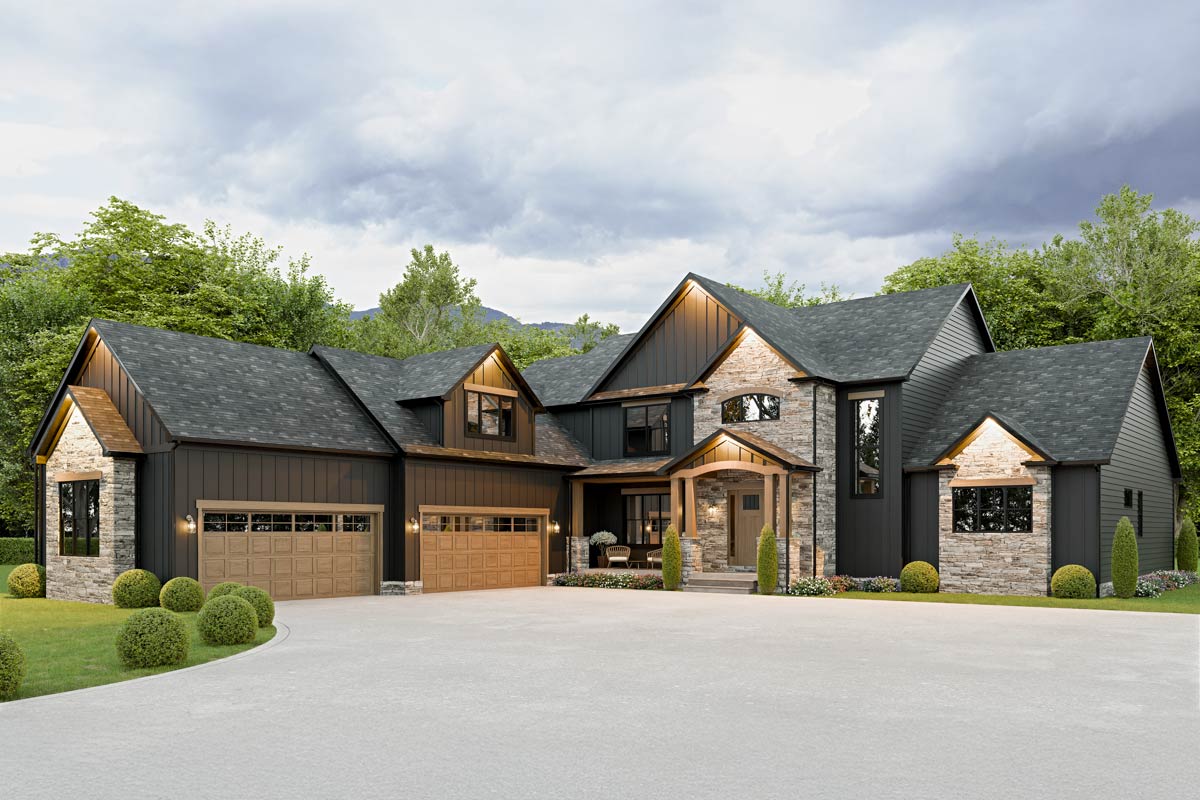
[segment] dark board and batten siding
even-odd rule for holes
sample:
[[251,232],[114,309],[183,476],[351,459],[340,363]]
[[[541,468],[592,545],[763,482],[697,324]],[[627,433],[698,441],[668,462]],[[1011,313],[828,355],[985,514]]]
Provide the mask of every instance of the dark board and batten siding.
[[739,320],[697,286],[690,285],[633,350],[624,357],[621,364],[599,389],[603,391],[672,385],[692,380],[706,363],[724,346],[740,324]]
[[[836,561],[838,572],[858,576],[898,576],[904,560],[904,489],[902,469],[900,406],[901,389],[897,383],[839,391],[838,435],[837,540]],[[853,467],[854,420],[847,394],[883,389],[883,445],[881,477],[883,482],[881,495],[870,497],[855,497],[851,493],[856,471]]]
[[1078,564],[1088,568],[1094,575],[1101,576],[1100,555],[1100,468],[1090,466],[1058,466],[1053,468],[1051,499],[1052,537],[1052,568],[1056,569],[1067,564]]
[[910,473],[904,479],[906,502],[904,525],[904,562],[923,560],[939,568],[940,529],[939,524],[939,495],[940,471]]
[[[1122,516],[1127,516],[1137,526],[1137,492],[1143,492],[1143,529],[1138,539],[1140,572],[1145,573],[1153,570],[1174,568],[1174,485],[1162,420],[1158,413],[1150,368],[1144,364],[1140,374],[1109,464],[1101,466],[1100,489],[1100,562],[1102,582],[1111,580],[1111,545],[1116,526]],[[1133,490],[1133,506],[1124,507],[1124,489]]]
[[[555,414],[556,418],[578,442],[582,444],[593,458],[600,460],[612,460],[626,457],[624,450],[625,405],[618,402],[577,408]],[[669,399],[671,405],[669,431],[670,456],[681,456],[693,447],[693,406],[691,398],[676,396]],[[662,403],[664,399],[631,401],[630,405]]]
[[106,392],[131,431],[147,453],[170,448],[171,444],[166,430],[102,339],[97,344],[72,382],[77,385],[99,388]]
[[[459,383],[442,406],[442,445],[451,448],[523,454],[532,454],[534,450],[534,413],[529,398],[522,394],[515,398],[513,419],[514,433],[511,438],[505,439],[467,435],[466,430],[466,389]],[[485,360],[464,382],[513,391],[519,390],[516,385],[494,355]]]

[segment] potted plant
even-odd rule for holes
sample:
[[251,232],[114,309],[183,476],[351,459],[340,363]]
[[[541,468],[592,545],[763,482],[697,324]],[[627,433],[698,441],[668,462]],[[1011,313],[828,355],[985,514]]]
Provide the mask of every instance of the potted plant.
[[598,548],[598,566],[603,567],[607,567],[608,563],[607,561],[606,548],[617,543],[617,538],[613,533],[606,530],[601,530],[592,534],[589,539],[590,544]]

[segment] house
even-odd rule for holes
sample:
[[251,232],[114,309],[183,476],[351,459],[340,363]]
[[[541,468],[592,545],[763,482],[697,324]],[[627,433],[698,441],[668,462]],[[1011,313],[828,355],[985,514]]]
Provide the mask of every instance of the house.
[[318,346],[302,353],[97,320],[90,324],[30,448],[38,471],[39,537],[50,596],[105,602],[114,576],[137,565],[162,577],[196,576],[206,588],[226,579],[259,584],[280,599],[542,585],[551,574],[598,564],[587,535],[609,529],[643,562],[672,522],[682,534],[685,574],[753,569],[758,532],[766,525],[776,533],[783,582],[810,575],[896,575],[907,560],[937,564],[946,590],[1044,595],[1051,570],[1065,563],[1082,563],[1107,582],[1111,533],[1121,515],[1136,521],[1144,569],[1170,568],[1180,473],[1152,342],[1135,339],[996,353],[972,288],[962,285],[787,310],[698,275],[687,275],[637,334],[613,336],[586,354],[542,361],[520,373],[496,344],[396,360]]

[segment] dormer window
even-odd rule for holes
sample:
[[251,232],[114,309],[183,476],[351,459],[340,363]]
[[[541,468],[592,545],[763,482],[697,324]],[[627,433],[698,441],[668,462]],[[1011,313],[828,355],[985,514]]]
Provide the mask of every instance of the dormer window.
[[722,402],[722,424],[771,420],[778,420],[780,416],[780,398],[774,395],[762,393],[750,393],[727,399]]
[[466,433],[472,436],[509,439],[513,437],[513,398],[496,394],[466,390]]
[[670,425],[670,403],[625,407],[625,455],[630,456],[644,456],[665,454],[670,451],[669,433]]

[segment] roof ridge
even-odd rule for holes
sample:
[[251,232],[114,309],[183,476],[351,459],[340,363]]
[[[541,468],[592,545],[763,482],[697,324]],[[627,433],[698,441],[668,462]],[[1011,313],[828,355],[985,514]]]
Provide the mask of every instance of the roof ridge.
[[1143,342],[1150,343],[1154,340],[1152,336],[1127,337],[1083,342],[1074,342],[1052,345],[1045,345],[1038,347],[1007,350],[997,350],[990,352],[971,355],[968,360],[971,360],[1012,355],[1064,350],[1069,348],[1074,349],[1093,348],[1116,344],[1130,344],[1136,342]]

